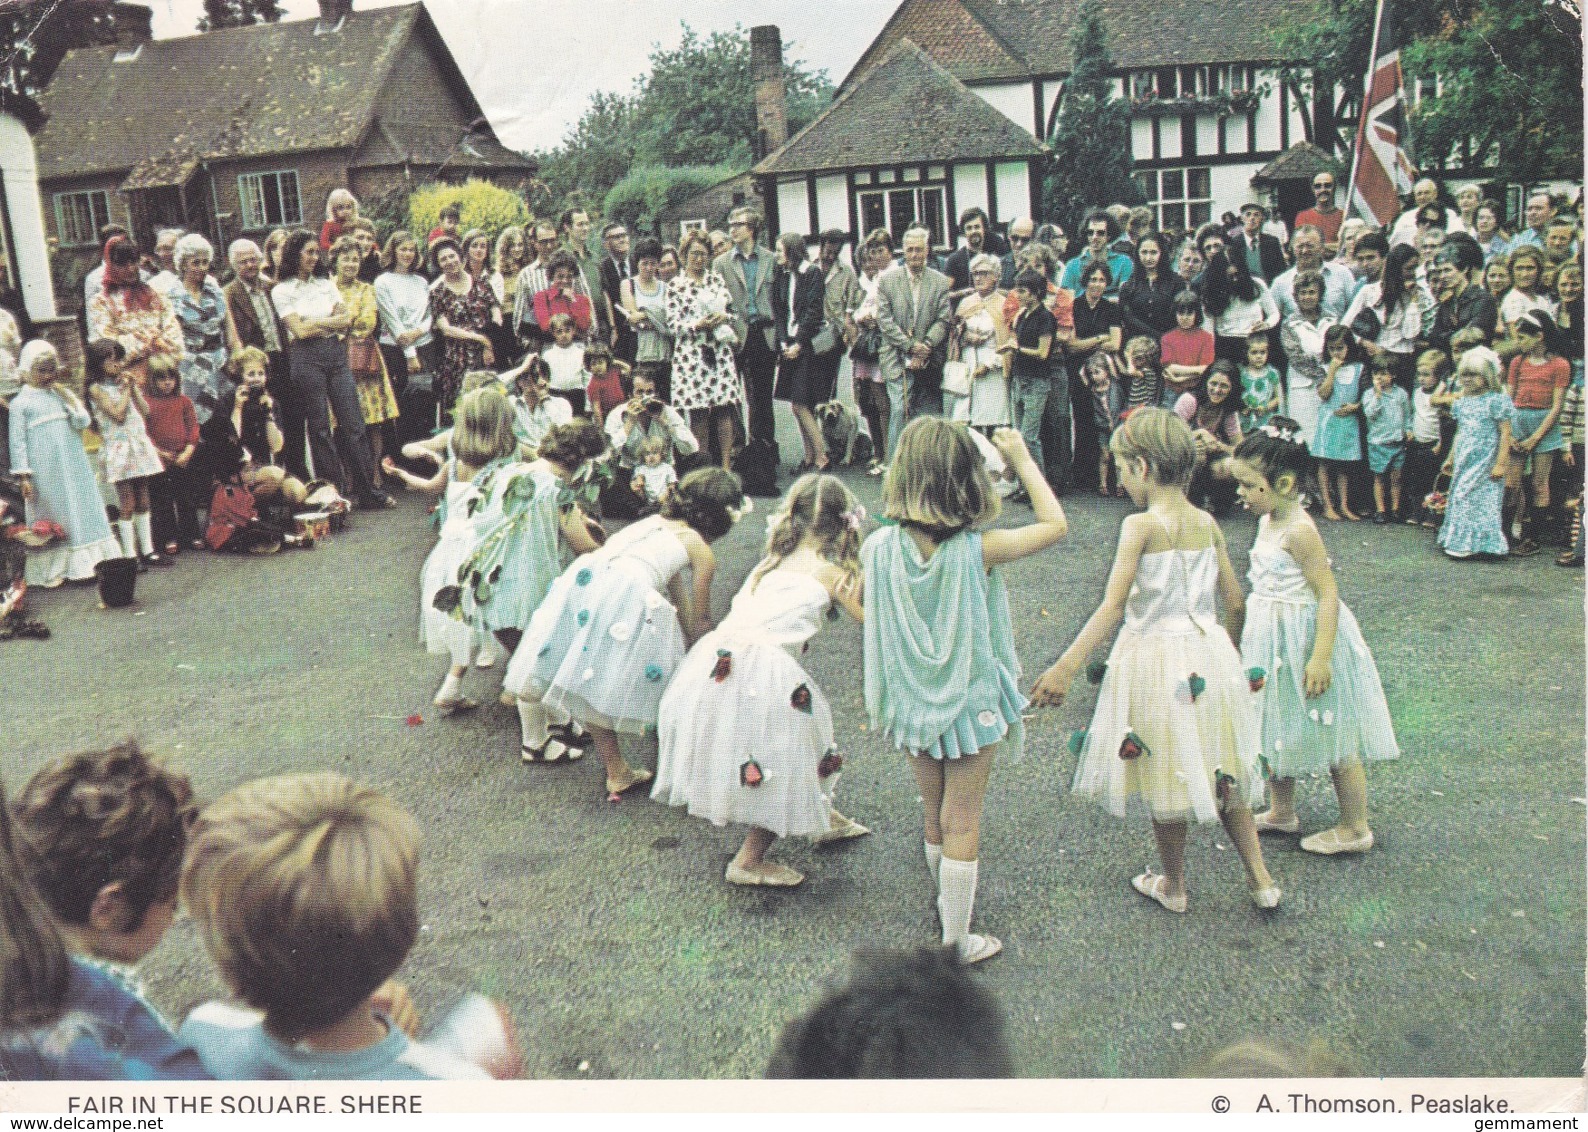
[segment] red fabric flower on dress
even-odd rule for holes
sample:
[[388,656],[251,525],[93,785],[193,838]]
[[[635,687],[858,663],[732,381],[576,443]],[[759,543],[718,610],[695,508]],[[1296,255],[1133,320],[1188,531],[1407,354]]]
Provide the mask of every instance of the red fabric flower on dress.
[[731,673],[731,651],[720,648],[717,652],[717,659],[711,671],[712,678],[719,683],[724,682]]
[[740,779],[741,785],[750,788],[758,787],[764,780],[764,773],[756,761],[751,759],[740,766]]
[[843,764],[842,755],[835,751],[830,751],[823,755],[818,764],[817,770],[819,778],[826,778],[838,772]]
[[802,683],[792,693],[790,703],[793,708],[806,714],[812,714],[812,694],[808,685]]
[[1121,743],[1118,754],[1121,759],[1128,761],[1150,754],[1150,750],[1144,742],[1133,732],[1127,732]]

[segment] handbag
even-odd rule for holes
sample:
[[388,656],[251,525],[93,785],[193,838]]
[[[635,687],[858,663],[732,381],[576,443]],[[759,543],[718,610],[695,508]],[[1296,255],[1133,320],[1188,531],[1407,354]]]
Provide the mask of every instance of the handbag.
[[971,368],[968,362],[958,360],[944,362],[942,387],[943,391],[962,397],[969,397],[971,390]]
[[825,355],[832,352],[838,345],[839,339],[830,322],[825,322],[821,330],[811,339],[811,351],[817,355]]
[[861,328],[856,340],[850,350],[851,360],[873,365],[879,361],[882,341],[880,329],[874,326]]
[[252,493],[245,487],[240,485],[222,484],[217,487],[212,498],[204,540],[213,552],[221,550],[239,529],[245,528],[258,517]]
[[1376,341],[1383,328],[1382,319],[1372,307],[1364,306],[1350,324],[1349,329],[1359,340]]
[[349,369],[356,375],[378,375],[383,372],[382,361],[376,341],[372,336],[367,338],[350,338],[347,344]]

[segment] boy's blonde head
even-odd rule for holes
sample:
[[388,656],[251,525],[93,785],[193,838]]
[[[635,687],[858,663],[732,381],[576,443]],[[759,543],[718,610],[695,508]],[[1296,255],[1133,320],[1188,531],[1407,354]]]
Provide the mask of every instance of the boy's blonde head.
[[1111,435],[1109,447],[1112,453],[1128,461],[1140,458],[1146,461],[1149,477],[1159,485],[1185,488],[1189,487],[1196,465],[1196,446],[1190,427],[1176,414],[1160,408],[1148,406],[1132,410]]
[[994,521],[1001,507],[981,453],[972,440],[965,425],[926,415],[910,423],[901,433],[894,458],[883,485],[883,514],[886,518],[919,528],[939,540],[971,527]]
[[265,1014],[266,1030],[289,1042],[347,1017],[399,968],[417,937],[416,891],[419,833],[413,818],[387,796],[334,773],[317,773],[260,779],[237,788],[202,811],[191,835],[180,891],[212,958],[236,995]]
[[[267,353],[255,346],[245,346],[233,356],[239,374],[250,369],[257,369],[269,373],[269,359]],[[151,373],[153,359],[151,358]]]

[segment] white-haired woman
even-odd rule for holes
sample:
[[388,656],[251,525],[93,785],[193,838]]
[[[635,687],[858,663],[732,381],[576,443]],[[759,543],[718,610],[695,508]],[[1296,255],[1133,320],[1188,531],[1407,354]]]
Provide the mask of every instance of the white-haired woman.
[[359,217],[360,204],[347,188],[336,188],[331,191],[327,198],[324,223],[319,233],[319,243],[323,252],[328,252],[332,244],[345,233],[349,224]]
[[213,258],[213,248],[201,234],[188,233],[179,240],[172,254],[180,285],[167,293],[183,336],[184,354],[179,364],[183,394],[192,401],[198,421],[202,425],[237,385],[226,369],[229,354],[242,346],[223,292],[209,272]]
[[1009,328],[1004,315],[1006,293],[998,288],[1001,275],[1001,261],[987,252],[971,257],[968,267],[973,291],[961,301],[955,313],[959,335],[960,359],[968,368],[971,381],[970,395],[955,406],[953,416],[989,434],[994,427],[1008,426],[1011,422],[1009,383],[998,348],[1008,340]]

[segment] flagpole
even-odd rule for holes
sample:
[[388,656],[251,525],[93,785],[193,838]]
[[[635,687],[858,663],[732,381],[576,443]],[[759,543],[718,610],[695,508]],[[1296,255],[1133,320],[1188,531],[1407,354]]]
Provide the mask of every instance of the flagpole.
[[1352,216],[1355,209],[1355,185],[1363,141],[1365,118],[1379,54],[1379,39],[1386,0],[1378,0],[1370,46],[1369,64],[1365,73],[1362,99],[1358,117],[1358,128],[1355,135],[1348,183],[1347,216]]

